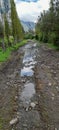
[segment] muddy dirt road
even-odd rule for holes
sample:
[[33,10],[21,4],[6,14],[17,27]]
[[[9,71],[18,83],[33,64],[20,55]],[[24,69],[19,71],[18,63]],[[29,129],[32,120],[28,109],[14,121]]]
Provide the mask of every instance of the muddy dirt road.
[[25,46],[20,48],[18,51],[13,53],[10,60],[9,59],[8,63],[5,63],[0,70],[0,130],[59,130],[59,52],[54,50],[49,49],[45,46],[44,45],[40,45],[38,46],[36,42],[32,41],[29,41]]

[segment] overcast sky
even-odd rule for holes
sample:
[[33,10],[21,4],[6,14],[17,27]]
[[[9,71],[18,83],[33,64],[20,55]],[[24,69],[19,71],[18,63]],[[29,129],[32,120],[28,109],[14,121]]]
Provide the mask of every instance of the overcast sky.
[[41,11],[42,13],[43,10],[47,10],[49,8],[49,4],[50,0],[14,0],[16,4],[16,8],[18,13],[19,18],[24,21],[32,21],[36,22],[38,17]]

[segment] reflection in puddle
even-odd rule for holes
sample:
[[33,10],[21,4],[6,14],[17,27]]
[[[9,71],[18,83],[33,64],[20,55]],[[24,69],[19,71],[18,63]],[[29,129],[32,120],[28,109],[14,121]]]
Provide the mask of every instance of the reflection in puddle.
[[31,49],[27,49],[29,50],[26,50],[24,55],[23,62],[23,66],[24,66],[21,70],[21,77],[26,76],[31,76],[29,77],[33,76],[33,72],[34,73],[32,69],[33,69],[35,64],[36,64],[35,57],[34,51],[35,53],[34,49],[33,52]]
[[26,57],[24,57],[23,62],[24,63],[29,62],[33,62],[33,58],[28,56]]
[[32,68],[34,67],[32,66],[28,67],[24,67],[22,70],[21,68],[21,76],[32,76],[34,72],[33,72]]
[[21,94],[21,100],[26,103],[28,102],[29,103],[31,98],[31,96],[32,98],[35,93],[35,87],[33,83],[28,83],[24,85],[24,88],[22,93]]

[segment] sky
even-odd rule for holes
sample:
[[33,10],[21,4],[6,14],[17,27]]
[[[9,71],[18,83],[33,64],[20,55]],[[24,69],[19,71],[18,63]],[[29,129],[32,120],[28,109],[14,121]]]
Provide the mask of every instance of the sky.
[[36,22],[38,18],[38,17],[43,10],[48,10],[49,6],[49,4],[50,0],[14,0],[16,5],[16,7],[18,14],[19,18],[24,21],[29,21]]

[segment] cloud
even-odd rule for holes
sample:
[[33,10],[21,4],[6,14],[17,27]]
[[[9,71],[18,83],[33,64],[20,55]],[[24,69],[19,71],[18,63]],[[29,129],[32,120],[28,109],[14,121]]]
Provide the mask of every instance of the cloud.
[[51,0],[15,0],[17,12],[18,12],[18,15],[21,20],[28,21],[36,21],[38,17],[40,14],[40,12],[44,11],[42,10],[47,10],[49,7],[49,1]]

